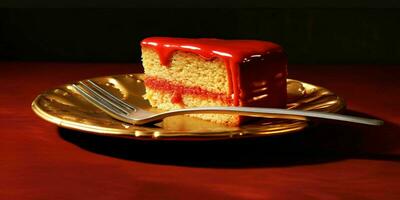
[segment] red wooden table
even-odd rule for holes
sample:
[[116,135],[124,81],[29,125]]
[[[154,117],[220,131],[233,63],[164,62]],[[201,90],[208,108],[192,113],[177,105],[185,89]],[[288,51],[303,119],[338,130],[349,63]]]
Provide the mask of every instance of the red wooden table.
[[45,62],[0,62],[2,72],[0,90],[0,199],[203,199],[400,199],[400,66],[352,66],[348,65],[328,66],[290,66],[290,77],[326,87],[335,92],[346,100],[350,114],[375,117],[385,120],[385,126],[376,127],[324,124],[298,133],[264,138],[228,141],[204,142],[181,142],[139,141],[102,137],[59,128],[37,117],[31,110],[30,105],[35,96],[45,90],[58,85],[90,77],[126,73],[140,72],[140,65],[125,64],[50,63]]

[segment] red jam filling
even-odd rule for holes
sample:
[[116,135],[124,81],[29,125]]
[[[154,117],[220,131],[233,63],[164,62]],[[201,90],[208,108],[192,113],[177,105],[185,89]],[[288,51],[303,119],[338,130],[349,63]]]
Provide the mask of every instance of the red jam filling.
[[158,79],[154,77],[146,77],[144,81],[145,85],[150,88],[155,90],[162,91],[168,93],[173,94],[173,96],[171,100],[171,102],[177,104],[182,104],[183,106],[183,100],[182,95],[192,95],[200,98],[207,99],[211,99],[215,101],[220,101],[225,104],[229,105],[233,105],[232,99],[227,96],[227,95],[220,93],[216,93],[205,90],[199,87],[188,87],[181,85],[173,83],[173,82],[161,79]]
[[171,99],[171,103],[175,104],[179,104],[183,106],[184,106],[183,97],[182,98],[182,93],[178,92],[174,92],[173,97]]

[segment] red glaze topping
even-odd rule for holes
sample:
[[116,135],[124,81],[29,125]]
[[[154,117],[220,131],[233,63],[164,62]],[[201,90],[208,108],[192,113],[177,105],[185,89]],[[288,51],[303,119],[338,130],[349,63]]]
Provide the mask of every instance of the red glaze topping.
[[253,56],[257,56],[266,55],[272,53],[283,53],[283,49],[278,45],[267,41],[249,40],[238,40],[204,39],[173,38],[166,37],[152,37],[144,39],[141,43],[142,47],[146,47],[155,49],[159,56],[161,65],[169,66],[171,58],[174,52],[180,50],[197,54],[208,60],[218,58],[224,61],[227,69],[229,84],[230,94],[233,94],[233,105],[238,106],[239,104],[240,88],[239,65],[245,58],[249,58]]

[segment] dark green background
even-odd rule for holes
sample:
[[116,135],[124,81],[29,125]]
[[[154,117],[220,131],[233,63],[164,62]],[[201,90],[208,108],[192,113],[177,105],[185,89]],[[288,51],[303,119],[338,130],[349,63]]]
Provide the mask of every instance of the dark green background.
[[[150,36],[203,37],[226,38],[235,39],[239,38],[268,40],[281,44],[287,51],[290,63],[319,64],[400,64],[400,10],[398,1],[354,1],[350,2],[340,1],[322,4],[317,1],[306,1],[302,3],[293,1],[283,1],[272,3],[261,1],[244,1],[235,3],[203,1],[199,2],[177,1],[156,4],[152,1],[125,1],[111,3],[107,1],[89,1],[85,3],[66,1],[62,5],[51,1],[39,1],[34,5],[28,1],[19,1],[19,5],[12,1],[3,3],[3,8],[0,8],[0,60],[42,60],[65,61],[116,62],[140,62],[140,39]],[[180,8],[166,8],[175,5]],[[13,7],[29,7],[27,8],[11,8]]]

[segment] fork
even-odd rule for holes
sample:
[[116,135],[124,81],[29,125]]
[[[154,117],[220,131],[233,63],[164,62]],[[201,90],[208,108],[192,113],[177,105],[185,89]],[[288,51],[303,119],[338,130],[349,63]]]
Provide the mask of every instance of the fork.
[[115,119],[135,125],[142,125],[159,121],[167,117],[178,115],[199,113],[232,114],[256,117],[272,118],[293,119],[302,120],[319,119],[332,120],[377,126],[384,124],[381,120],[358,117],[333,113],[321,112],[313,111],[293,110],[274,108],[244,107],[202,107],[178,109],[159,113],[154,113],[133,105],[129,104],[110,93],[91,80],[87,80],[88,85],[82,81],[72,85],[80,95],[89,102],[97,107]]

